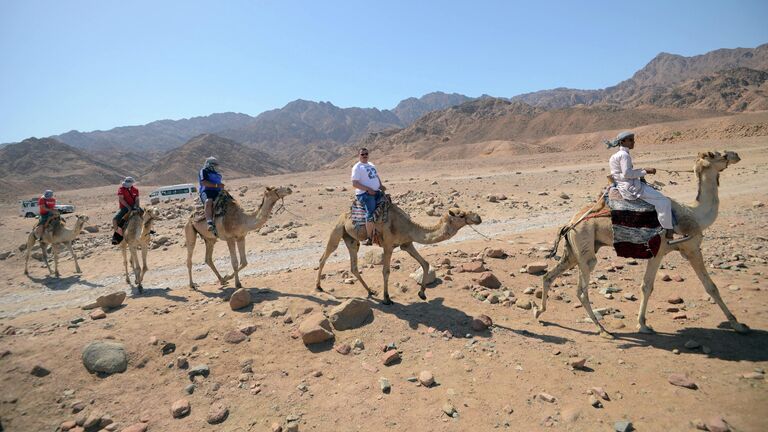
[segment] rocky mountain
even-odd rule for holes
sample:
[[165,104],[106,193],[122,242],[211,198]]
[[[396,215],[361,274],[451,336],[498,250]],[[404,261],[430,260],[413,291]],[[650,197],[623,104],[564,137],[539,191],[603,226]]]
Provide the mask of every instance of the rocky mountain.
[[474,99],[467,96],[456,93],[447,94],[442,92],[433,92],[418,98],[413,97],[402,100],[392,111],[400,120],[402,126],[407,126],[411,124],[423,115],[433,111],[440,110],[467,102]]
[[[719,49],[702,55],[688,57],[665,53],[661,53],[630,78],[614,86],[597,90],[584,90],[561,88],[540,91],[516,96],[512,99],[545,109],[561,108],[583,104],[589,105],[601,103],[636,106],[636,101],[659,101],[659,95],[667,93],[674,94],[674,89],[686,82],[698,80],[717,80],[722,73],[733,75],[743,75],[743,68],[759,71],[768,71],[768,43],[754,48]],[[743,111],[760,110],[764,103],[750,99],[750,103],[744,105],[739,103],[729,105],[729,111]],[[740,84],[724,80],[719,87],[726,92],[737,92]],[[722,89],[723,85],[735,84],[735,88]],[[696,108],[700,96],[693,99]],[[677,107],[683,107],[679,102]]]
[[51,138],[29,138],[19,143],[7,145],[0,150],[0,180],[4,186],[0,191],[0,197],[6,198],[25,193],[38,194],[47,189],[61,190],[82,188],[119,183],[127,172],[123,170],[91,156],[87,153]]
[[81,132],[73,131],[51,137],[74,147],[91,151],[115,151],[137,153],[161,153],[170,149],[181,146],[191,138],[202,133],[218,133],[225,130],[237,129],[252,121],[254,117],[238,113],[219,113],[208,116],[177,120],[162,120],[149,123],[145,125],[119,127],[104,131]]
[[222,173],[225,179],[276,174],[291,171],[284,164],[268,154],[257,149],[247,147],[232,140],[211,134],[204,134],[194,137],[182,146],[171,150],[165,153],[140,176],[143,184],[162,185],[181,183],[197,183],[197,174],[205,159],[210,156],[214,156],[220,161]]

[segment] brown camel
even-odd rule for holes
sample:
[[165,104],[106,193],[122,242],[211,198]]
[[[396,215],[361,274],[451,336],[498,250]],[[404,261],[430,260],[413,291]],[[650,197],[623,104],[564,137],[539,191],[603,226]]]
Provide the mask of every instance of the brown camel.
[[[690,205],[684,205],[672,200],[673,211],[678,221],[678,230],[691,237],[688,241],[670,245],[667,241],[663,241],[657,255],[648,261],[642,285],[642,297],[640,305],[637,329],[642,333],[653,333],[653,329],[646,324],[646,310],[649,298],[654,288],[654,280],[663,258],[669,252],[678,251],[691,265],[707,292],[723,311],[732,328],[739,333],[745,333],[749,331],[748,327],[737,320],[724,303],[715,284],[707,273],[701,250],[704,230],[713,224],[718,214],[719,200],[718,196],[719,174],[730,165],[740,161],[738,153],[726,151],[722,154],[716,152],[700,153],[696,162],[694,171],[698,179],[698,193],[695,201]],[[597,264],[596,253],[599,247],[613,245],[613,235],[610,215],[583,219],[576,223],[589,209],[581,209],[571,221],[572,227],[566,226],[561,230],[553,250],[554,254],[561,236],[565,238],[563,255],[555,267],[547,272],[543,277],[542,308],[534,307],[534,315],[537,319],[546,310],[548,291],[553,281],[565,271],[577,266],[579,270],[578,295],[580,302],[593,322],[597,325],[601,336],[612,337],[598,321],[590,306],[588,287],[591,273]],[[606,204],[599,202],[592,209],[592,213],[596,213]]]
[[[58,225],[51,230],[44,230],[40,243],[43,259],[50,273],[57,277],[61,276],[58,270],[58,246],[65,243],[73,258],[75,265],[75,273],[82,273],[75,254],[72,248],[72,241],[79,235],[88,219],[87,215],[77,215],[73,229],[67,229],[63,222]],[[38,240],[33,230],[28,236],[26,248],[26,258],[24,275],[28,275],[28,265],[32,247]],[[52,246],[54,257],[54,266],[55,272],[51,270],[48,260],[47,251],[48,244]]]
[[[196,235],[202,237],[206,245],[205,261],[223,286],[233,275],[222,277],[215,266],[212,257],[214,244],[220,239],[226,241],[229,248],[236,288],[242,287],[239,277],[239,273],[247,264],[245,245],[245,238],[248,232],[257,230],[266,223],[276,202],[291,194],[292,190],[288,187],[266,187],[261,204],[256,212],[250,213],[244,211],[234,199],[228,203],[224,215],[215,217],[215,223],[218,233],[218,237],[208,230],[207,222],[194,212],[190,217],[185,227],[187,253],[187,263],[190,288],[196,288],[192,278],[192,256],[195,247]],[[240,261],[238,266],[238,251],[240,256]]]
[[[131,257],[131,266],[134,273],[135,284],[139,293],[143,292],[142,282],[148,268],[147,261],[147,256],[150,240],[150,234],[154,222],[159,216],[159,211],[155,208],[146,208],[143,213],[138,211],[132,211],[130,214],[123,230],[123,239],[119,245],[122,252],[126,279],[126,283],[131,284],[128,271],[128,261],[127,256],[129,250]],[[142,264],[139,263],[137,249],[141,249],[142,259]]]
[[[377,223],[376,229],[381,233],[381,246],[383,250],[383,304],[392,304],[388,291],[388,280],[390,272],[390,262],[393,249],[398,246],[412,256],[421,266],[424,275],[418,295],[421,299],[426,300],[424,281],[429,270],[429,264],[416,250],[413,243],[428,244],[433,244],[452,238],[464,225],[476,225],[482,222],[481,217],[475,213],[455,208],[451,209],[443,215],[438,223],[431,227],[425,227],[411,220],[407,214],[395,205],[391,204],[388,221],[384,223]],[[324,253],[320,260],[316,285],[317,291],[322,291],[321,280],[324,265],[329,256],[338,248],[339,241],[343,239],[350,255],[351,271],[363,286],[370,296],[378,294],[370,288],[361,277],[357,264],[357,255],[361,241],[367,238],[365,227],[356,229],[348,211],[340,215],[331,233]]]

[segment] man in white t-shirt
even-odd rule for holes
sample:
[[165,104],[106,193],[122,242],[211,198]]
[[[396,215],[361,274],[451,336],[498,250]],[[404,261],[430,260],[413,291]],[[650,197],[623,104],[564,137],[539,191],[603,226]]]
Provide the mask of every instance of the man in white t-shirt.
[[383,193],[386,189],[383,185],[376,168],[374,164],[368,162],[369,152],[367,148],[359,148],[359,161],[352,167],[351,176],[352,184],[355,189],[356,199],[366,207],[366,226],[367,238],[363,245],[372,245],[373,223],[373,215],[377,204],[383,196]]

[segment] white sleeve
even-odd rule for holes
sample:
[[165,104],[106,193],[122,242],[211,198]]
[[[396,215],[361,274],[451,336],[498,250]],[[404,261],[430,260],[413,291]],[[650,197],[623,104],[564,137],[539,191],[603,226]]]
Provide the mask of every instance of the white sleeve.
[[627,154],[628,155],[621,155],[620,160],[620,164],[622,175],[625,179],[634,179],[642,177],[646,175],[646,171],[641,169],[639,170],[633,168],[631,157]]
[[351,180],[353,181],[357,180],[358,181],[362,180],[362,177],[360,173],[361,170],[357,169],[361,166],[357,164],[356,164],[352,167],[351,176]]

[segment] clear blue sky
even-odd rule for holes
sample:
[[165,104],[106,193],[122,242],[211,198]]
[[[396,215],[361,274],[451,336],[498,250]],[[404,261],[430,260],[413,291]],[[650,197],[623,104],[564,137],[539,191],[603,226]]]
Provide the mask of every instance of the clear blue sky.
[[521,93],[556,87],[603,88],[629,77],[661,51],[691,56],[719,48],[754,47],[768,41],[768,1],[535,1],[312,1],[276,1],[8,0],[0,1],[0,142],[18,141],[30,136],[46,136],[74,129],[85,131],[231,111],[255,115],[298,98],[329,101],[339,106],[393,108],[401,99],[438,90],[476,96],[484,94],[509,97]]

